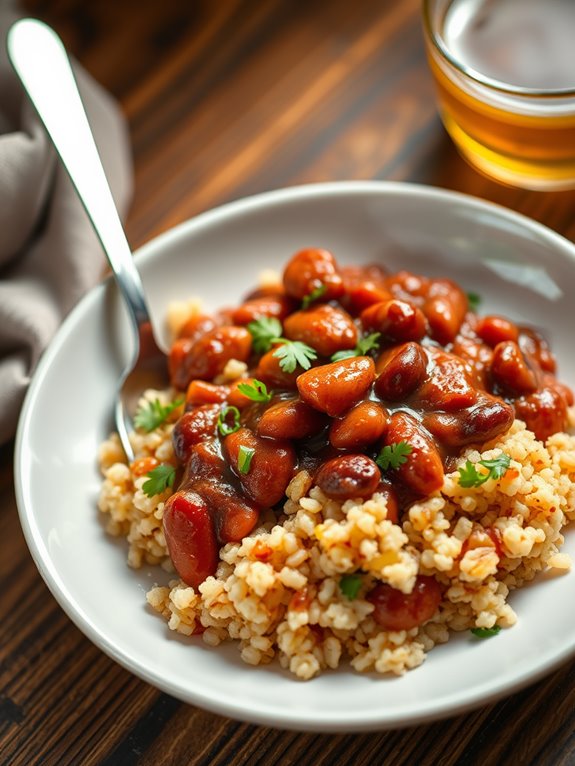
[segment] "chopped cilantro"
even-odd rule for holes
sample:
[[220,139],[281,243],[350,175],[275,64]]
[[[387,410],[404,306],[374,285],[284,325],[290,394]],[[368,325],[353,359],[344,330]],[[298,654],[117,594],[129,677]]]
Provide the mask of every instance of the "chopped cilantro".
[[332,362],[340,361],[347,358],[366,355],[373,350],[377,350],[379,346],[379,339],[381,334],[376,332],[377,333],[372,333],[359,340],[354,350],[349,349],[337,352],[331,357]]
[[341,577],[339,582],[339,586],[342,593],[348,600],[352,600],[356,599],[361,588],[362,582],[362,575],[355,573],[353,574],[346,574]]
[[[459,473],[459,485],[464,488],[479,487],[488,480],[501,478],[510,466],[510,457],[504,453],[497,458],[490,460],[481,460],[475,464],[467,460],[464,466],[458,469]],[[480,465],[487,469],[488,473],[479,472],[476,465]]]
[[310,305],[321,297],[326,293],[327,289],[326,285],[321,283],[316,287],[307,295],[303,297],[301,309],[306,310]]
[[250,448],[243,445],[239,446],[238,459],[238,469],[240,473],[245,475],[249,472],[252,460],[255,453],[255,448]]
[[467,295],[469,309],[473,312],[477,312],[480,305],[482,301],[482,299],[480,295],[474,292],[468,292]]
[[281,338],[276,340],[281,341],[281,345],[273,352],[273,356],[280,360],[280,366],[282,370],[288,373],[294,372],[298,365],[307,371],[311,366],[311,360],[317,359],[317,352],[312,348],[306,344],[300,341],[293,341]]
[[[234,406],[226,406],[220,412],[217,425],[219,431],[222,436],[227,436],[239,430],[240,426],[240,411]],[[229,421],[231,418],[231,424]]]
[[495,625],[491,628],[473,628],[470,632],[475,636],[479,638],[489,638],[495,636],[500,632],[501,628],[499,625]]
[[253,350],[258,354],[263,354],[270,350],[273,342],[281,336],[282,330],[281,322],[276,317],[261,317],[247,324],[248,330],[252,336]]
[[183,403],[183,399],[180,398],[167,405],[162,405],[158,398],[153,401],[148,402],[138,409],[134,419],[134,423],[136,427],[148,433],[159,427],[168,417],[173,411]]
[[254,379],[250,382],[239,383],[237,387],[239,391],[250,399],[257,402],[269,402],[272,397],[272,393],[268,391],[264,382]]
[[165,491],[167,487],[172,487],[174,482],[176,471],[175,467],[167,463],[163,463],[150,471],[146,474],[149,478],[142,486],[142,490],[148,497],[152,497]]
[[403,441],[397,443],[393,443],[384,447],[376,458],[375,462],[383,471],[390,469],[396,470],[402,465],[407,462],[407,458],[414,449],[411,445]]

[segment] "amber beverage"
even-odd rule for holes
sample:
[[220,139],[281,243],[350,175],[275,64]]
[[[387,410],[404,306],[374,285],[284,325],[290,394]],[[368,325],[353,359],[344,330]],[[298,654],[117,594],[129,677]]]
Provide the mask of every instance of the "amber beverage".
[[461,154],[476,168],[499,181],[520,187],[545,190],[575,188],[575,0],[424,0],[423,10],[428,56],[438,91],[440,109],[443,122]]

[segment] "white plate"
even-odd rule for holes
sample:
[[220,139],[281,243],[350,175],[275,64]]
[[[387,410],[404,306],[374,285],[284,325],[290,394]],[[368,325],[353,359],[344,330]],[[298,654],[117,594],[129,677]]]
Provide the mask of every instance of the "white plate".
[[[491,640],[476,641],[463,634],[431,652],[423,666],[398,679],[359,674],[345,667],[302,684],[274,664],[256,669],[243,663],[234,644],[210,649],[199,638],[185,639],[169,632],[164,622],[146,607],[145,592],[155,581],[166,581],[162,571],[128,569],[125,544],[106,537],[96,507],[100,481],[96,458],[98,446],[110,429],[110,413],[117,378],[129,346],[129,326],[113,285],[108,283],[92,291],[72,312],[41,361],[23,408],[16,444],[16,487],[22,525],[35,562],[56,599],[79,628],[107,654],[141,678],[185,701],[231,717],[279,727],[321,731],[365,730],[404,726],[462,712],[520,688],[569,658],[575,650],[574,574],[542,579],[511,597],[520,622]],[[236,303],[264,268],[280,268],[295,251],[307,245],[330,248],[342,264],[380,260],[391,269],[407,268],[424,274],[449,276],[483,297],[482,311],[497,311],[545,330],[560,361],[560,378],[575,384],[574,334],[575,247],[552,231],[514,213],[472,198],[428,188],[398,184],[361,182],[317,185],[279,191],[237,202],[190,220],[143,247],[136,256],[155,316],[160,322],[169,301],[201,294],[210,308]],[[566,550],[575,555],[575,536],[568,535]]]

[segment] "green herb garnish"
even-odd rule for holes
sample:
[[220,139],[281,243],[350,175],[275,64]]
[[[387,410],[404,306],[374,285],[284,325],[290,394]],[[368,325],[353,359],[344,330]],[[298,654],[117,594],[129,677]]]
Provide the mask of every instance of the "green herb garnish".
[[311,360],[317,359],[317,352],[311,347],[300,341],[293,341],[277,337],[276,341],[282,344],[273,352],[273,356],[280,360],[280,368],[285,372],[289,373],[294,372],[298,365],[307,371],[311,366]]
[[242,444],[239,448],[238,457],[238,469],[240,473],[245,475],[249,472],[250,468],[251,462],[255,453],[255,449],[243,446]]
[[475,636],[482,639],[485,638],[489,638],[495,636],[500,632],[501,628],[499,625],[495,625],[491,628],[474,628],[469,631]]
[[258,354],[263,354],[270,350],[274,342],[281,336],[282,330],[281,322],[277,318],[271,317],[261,317],[247,324],[248,330],[252,336],[253,350]]
[[396,470],[402,465],[407,462],[407,457],[413,452],[413,446],[401,440],[400,442],[391,444],[384,447],[376,458],[375,462],[383,471],[390,469]]
[[252,382],[246,383],[239,383],[237,387],[239,391],[250,399],[257,402],[269,402],[272,398],[272,393],[268,391],[265,383],[254,378]]
[[480,295],[474,292],[468,292],[467,297],[469,309],[473,312],[477,312],[478,309],[482,301],[482,299]]
[[334,362],[339,361],[356,356],[360,356],[367,355],[370,351],[378,349],[379,343],[380,333],[376,332],[377,333],[372,333],[359,340],[354,350],[346,350],[337,352],[330,358]]
[[160,426],[176,408],[183,404],[183,399],[178,399],[167,405],[162,405],[159,399],[155,400],[147,403],[139,408],[134,418],[134,423],[136,427],[148,433],[154,430]]
[[[233,406],[226,406],[221,411],[218,418],[217,426],[219,431],[222,436],[227,436],[236,432],[240,427],[240,413],[237,407]],[[232,422],[230,424],[227,420],[231,417]]]
[[175,467],[169,464],[161,464],[146,474],[149,478],[142,486],[142,490],[148,497],[152,497],[161,493],[168,487],[172,487],[174,482],[176,471]]
[[340,577],[339,586],[342,593],[347,599],[352,600],[356,599],[361,588],[362,582],[362,576],[359,574],[347,574]]
[[307,295],[303,297],[301,309],[306,310],[310,305],[321,297],[325,294],[327,290],[327,286],[321,283],[316,287]]
[[[459,485],[464,488],[478,487],[490,479],[497,479],[502,477],[510,466],[510,457],[504,453],[493,460],[481,460],[475,464],[467,460],[465,466],[458,469],[459,473]],[[477,470],[477,465],[480,465],[487,469],[488,473],[482,473]]]

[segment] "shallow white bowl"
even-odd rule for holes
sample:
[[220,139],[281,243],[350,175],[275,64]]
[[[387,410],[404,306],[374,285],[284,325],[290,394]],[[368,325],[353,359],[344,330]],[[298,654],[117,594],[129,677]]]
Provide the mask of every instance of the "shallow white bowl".
[[[278,727],[322,731],[366,730],[406,726],[462,712],[520,688],[568,659],[575,650],[574,574],[543,578],[510,598],[520,620],[516,626],[482,642],[463,634],[431,652],[423,666],[398,679],[356,674],[347,666],[302,684],[275,664],[254,669],[241,661],[235,644],[209,649],[199,638],[185,639],[170,632],[163,621],[146,607],[145,592],[153,584],[168,579],[161,570],[132,571],[126,565],[126,544],[106,537],[96,508],[100,480],[96,458],[98,446],[111,428],[110,414],[117,378],[129,349],[129,326],[114,285],[107,282],[86,296],[67,319],[39,365],[23,409],[16,444],[16,488],[22,525],[34,560],[54,596],[77,626],[109,656],[148,682],[185,701],[231,717]],[[575,246],[543,226],[504,209],[464,196],[424,187],[376,182],[356,182],[306,186],[256,196],[201,215],[148,243],[136,256],[156,319],[161,323],[168,302],[199,295],[210,308],[237,303],[264,268],[279,268],[301,247],[318,246],[331,249],[342,264],[380,261],[388,267],[453,278],[467,290],[483,295],[482,312],[496,311],[545,331],[560,361],[560,378],[575,384],[573,350],[575,275]],[[567,535],[566,550],[575,555],[575,536]]]

